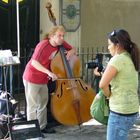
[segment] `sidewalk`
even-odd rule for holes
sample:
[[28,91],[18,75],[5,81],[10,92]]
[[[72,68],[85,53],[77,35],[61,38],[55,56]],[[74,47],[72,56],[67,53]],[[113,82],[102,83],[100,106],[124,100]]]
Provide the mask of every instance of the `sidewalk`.
[[[42,140],[106,140],[106,126],[104,125],[102,125],[93,119],[83,124],[79,127],[80,126],[67,126],[61,125],[54,127],[56,131],[56,133],[52,134],[45,134],[45,138],[41,139]],[[128,138],[128,140],[140,140],[140,117],[139,117],[136,122],[134,126],[130,131]],[[6,139],[0,139],[3,140],[11,140],[8,138]]]
[[[62,125],[55,127],[55,130],[58,132],[54,134],[45,134],[45,136],[44,140],[106,140],[106,126],[104,125],[102,125],[93,119],[86,123],[84,123],[79,129],[79,126],[64,126]],[[140,140],[140,117],[139,117],[134,126],[130,131],[129,135],[128,140]]]

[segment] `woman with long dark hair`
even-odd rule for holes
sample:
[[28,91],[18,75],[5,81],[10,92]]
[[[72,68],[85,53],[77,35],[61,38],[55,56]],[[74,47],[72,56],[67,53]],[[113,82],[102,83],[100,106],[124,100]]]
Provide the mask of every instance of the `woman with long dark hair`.
[[[132,127],[136,120],[138,116],[139,109],[138,90],[138,79],[139,63],[140,65],[139,58],[139,49],[136,44],[132,41],[127,31],[123,29],[117,29],[119,30],[115,30],[108,34],[108,49],[110,53],[113,57],[110,60],[104,72],[100,81],[99,86],[102,90],[105,96],[107,96],[109,99],[110,112],[109,117],[107,128],[107,140],[127,140],[127,136],[130,129]],[[111,85],[111,89],[110,91],[109,84]]]

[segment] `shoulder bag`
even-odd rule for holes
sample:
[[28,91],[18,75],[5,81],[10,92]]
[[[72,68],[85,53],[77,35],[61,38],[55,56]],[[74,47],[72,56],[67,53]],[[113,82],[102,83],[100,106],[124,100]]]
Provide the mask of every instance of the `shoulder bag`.
[[100,90],[99,92],[95,97],[90,107],[90,113],[93,118],[99,122],[103,124],[107,125],[109,112],[109,108],[108,99],[106,99],[102,91]]

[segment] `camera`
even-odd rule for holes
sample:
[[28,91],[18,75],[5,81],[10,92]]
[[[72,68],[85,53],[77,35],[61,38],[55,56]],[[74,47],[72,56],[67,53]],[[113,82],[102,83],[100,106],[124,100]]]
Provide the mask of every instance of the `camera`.
[[86,64],[86,68],[89,69],[96,69],[94,68],[98,67],[98,72],[103,72],[104,71],[107,64],[111,57],[111,55],[109,54],[97,53],[95,59],[91,60]]

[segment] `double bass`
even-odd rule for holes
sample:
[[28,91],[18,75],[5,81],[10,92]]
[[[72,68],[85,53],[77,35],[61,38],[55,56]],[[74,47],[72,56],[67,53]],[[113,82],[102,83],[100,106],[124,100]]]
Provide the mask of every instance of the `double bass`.
[[[56,74],[58,78],[56,81],[56,88],[53,94],[51,94],[50,105],[52,114],[57,121],[62,124],[67,125],[79,125],[91,119],[90,110],[90,106],[96,94],[92,88],[85,84],[83,80],[80,79],[80,61],[76,55],[71,56],[69,62],[66,58],[64,51],[64,47],[62,45],[60,46],[59,47],[59,51],[53,59],[52,58],[51,65],[51,71]],[[56,20],[54,15],[51,10],[52,5],[50,4],[52,3],[47,3],[46,7],[48,10],[49,17],[52,22],[53,20],[54,25],[56,25]]]

